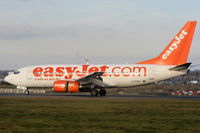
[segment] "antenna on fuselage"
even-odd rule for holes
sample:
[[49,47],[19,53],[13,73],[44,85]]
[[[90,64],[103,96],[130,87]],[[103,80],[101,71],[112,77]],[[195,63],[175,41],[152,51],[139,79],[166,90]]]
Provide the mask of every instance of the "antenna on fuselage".
[[79,55],[81,54],[77,53],[76,54],[78,57],[80,59],[86,63],[87,65],[90,64],[90,60]]

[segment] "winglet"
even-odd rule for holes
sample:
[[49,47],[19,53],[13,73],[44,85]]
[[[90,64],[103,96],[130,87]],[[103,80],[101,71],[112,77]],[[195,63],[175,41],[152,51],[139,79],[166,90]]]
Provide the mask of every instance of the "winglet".
[[166,65],[179,65],[184,64],[187,62],[188,56],[194,33],[197,21],[188,21],[185,25],[180,31],[172,40],[168,45],[161,53],[160,55],[152,59],[137,63],[138,64],[149,64]]

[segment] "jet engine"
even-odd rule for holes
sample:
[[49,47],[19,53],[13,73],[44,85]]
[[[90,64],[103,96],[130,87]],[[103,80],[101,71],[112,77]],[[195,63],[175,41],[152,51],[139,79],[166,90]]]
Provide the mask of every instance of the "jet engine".
[[79,84],[81,84],[79,82],[71,81],[59,80],[61,81],[55,81],[54,84],[53,91],[56,92],[79,92],[80,90]]
[[60,81],[56,81],[54,82],[53,91],[56,92],[90,92],[95,86],[91,84],[82,84],[79,82],[73,81],[59,80]]

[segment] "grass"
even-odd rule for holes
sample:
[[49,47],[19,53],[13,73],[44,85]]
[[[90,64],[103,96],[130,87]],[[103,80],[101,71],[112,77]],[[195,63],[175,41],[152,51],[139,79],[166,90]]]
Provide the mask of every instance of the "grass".
[[196,100],[160,99],[132,99],[98,98],[26,98],[28,97],[21,98],[17,97],[13,98],[0,97],[0,133],[38,133],[102,133],[195,133],[200,132],[200,101]]

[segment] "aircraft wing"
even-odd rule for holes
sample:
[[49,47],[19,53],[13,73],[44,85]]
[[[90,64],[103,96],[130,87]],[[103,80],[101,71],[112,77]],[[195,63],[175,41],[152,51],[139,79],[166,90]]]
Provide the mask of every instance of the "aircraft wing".
[[84,77],[83,77],[80,79],[79,80],[83,79],[84,78],[91,78],[100,77],[105,73],[103,72],[95,72],[93,73],[88,75]]
[[75,80],[79,82],[82,83],[80,82],[85,83],[91,83],[97,86],[105,88],[109,87],[111,85],[109,85],[104,82],[103,83],[101,76],[105,73],[103,72],[95,72],[93,73],[88,75],[77,80]]

